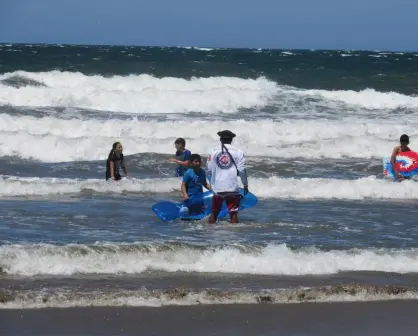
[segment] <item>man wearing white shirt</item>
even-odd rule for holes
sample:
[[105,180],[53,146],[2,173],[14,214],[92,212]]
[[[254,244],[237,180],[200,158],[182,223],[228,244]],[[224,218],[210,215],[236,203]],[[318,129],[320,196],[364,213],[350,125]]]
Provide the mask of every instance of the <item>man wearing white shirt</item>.
[[231,223],[238,223],[238,212],[241,197],[238,184],[238,177],[239,175],[244,186],[244,195],[248,194],[248,184],[245,163],[245,158],[243,152],[239,149],[231,145],[233,139],[236,135],[228,130],[224,130],[217,133],[220,137],[220,145],[214,148],[209,155],[207,161],[208,177],[212,179],[210,181],[214,195],[212,201],[212,212],[209,218],[209,223],[214,224],[225,200],[231,219]]

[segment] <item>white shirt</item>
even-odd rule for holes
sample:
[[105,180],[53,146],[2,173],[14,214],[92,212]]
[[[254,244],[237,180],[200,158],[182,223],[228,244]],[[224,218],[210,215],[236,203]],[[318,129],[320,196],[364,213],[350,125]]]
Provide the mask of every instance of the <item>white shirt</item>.
[[224,144],[235,161],[236,168],[228,153],[224,150],[222,152],[222,146],[220,142],[219,145],[212,150],[209,155],[207,161],[208,176],[211,176],[211,186],[214,193],[230,192],[239,193],[237,168],[240,174],[245,174],[245,160],[244,153],[239,149],[229,144]]

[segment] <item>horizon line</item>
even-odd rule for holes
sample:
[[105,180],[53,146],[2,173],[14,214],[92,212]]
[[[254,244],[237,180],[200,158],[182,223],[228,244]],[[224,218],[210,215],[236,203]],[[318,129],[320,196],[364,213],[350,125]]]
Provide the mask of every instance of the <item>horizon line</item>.
[[0,42],[0,45],[21,45],[28,46],[26,45],[51,46],[67,46],[71,47],[80,46],[105,47],[130,47],[161,48],[184,48],[207,49],[230,50],[268,50],[277,51],[282,50],[305,51],[349,51],[372,52],[389,52],[393,53],[397,52],[402,53],[411,53],[418,52],[418,50],[394,49],[395,50],[385,49],[361,49],[339,48],[335,49],[329,48],[281,48],[273,47],[275,48],[265,47],[226,47],[204,46],[195,46],[189,45],[185,46],[179,45],[158,45],[114,44],[102,44],[84,43],[80,44],[72,43],[56,43],[34,42]]

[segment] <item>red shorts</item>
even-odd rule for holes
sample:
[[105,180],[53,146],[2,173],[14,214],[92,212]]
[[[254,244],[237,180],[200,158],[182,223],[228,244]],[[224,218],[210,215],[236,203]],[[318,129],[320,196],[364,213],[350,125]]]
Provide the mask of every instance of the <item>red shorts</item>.
[[219,194],[215,194],[213,197],[212,202],[212,211],[215,212],[220,212],[222,208],[223,202],[225,199],[229,213],[237,213],[240,205],[240,195],[238,194],[230,194],[222,195],[222,193]]

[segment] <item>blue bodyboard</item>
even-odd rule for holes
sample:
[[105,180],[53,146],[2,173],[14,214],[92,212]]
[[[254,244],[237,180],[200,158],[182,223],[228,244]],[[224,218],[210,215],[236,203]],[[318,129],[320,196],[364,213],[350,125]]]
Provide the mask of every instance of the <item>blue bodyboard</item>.
[[[174,221],[177,219],[186,220],[200,220],[211,214],[212,209],[212,205],[213,191],[205,191],[202,198],[203,208],[200,212],[196,213],[192,213],[184,212],[184,207],[187,206],[184,202],[179,203],[175,203],[170,201],[162,201],[157,203],[152,206],[152,210],[161,220],[165,222]],[[239,210],[242,211],[242,210],[254,207],[257,204],[258,200],[256,196],[250,192],[244,196],[243,189],[240,189],[240,192],[243,198],[241,200]],[[228,210],[224,201],[221,211],[218,216],[218,219],[222,219],[228,214]]]

